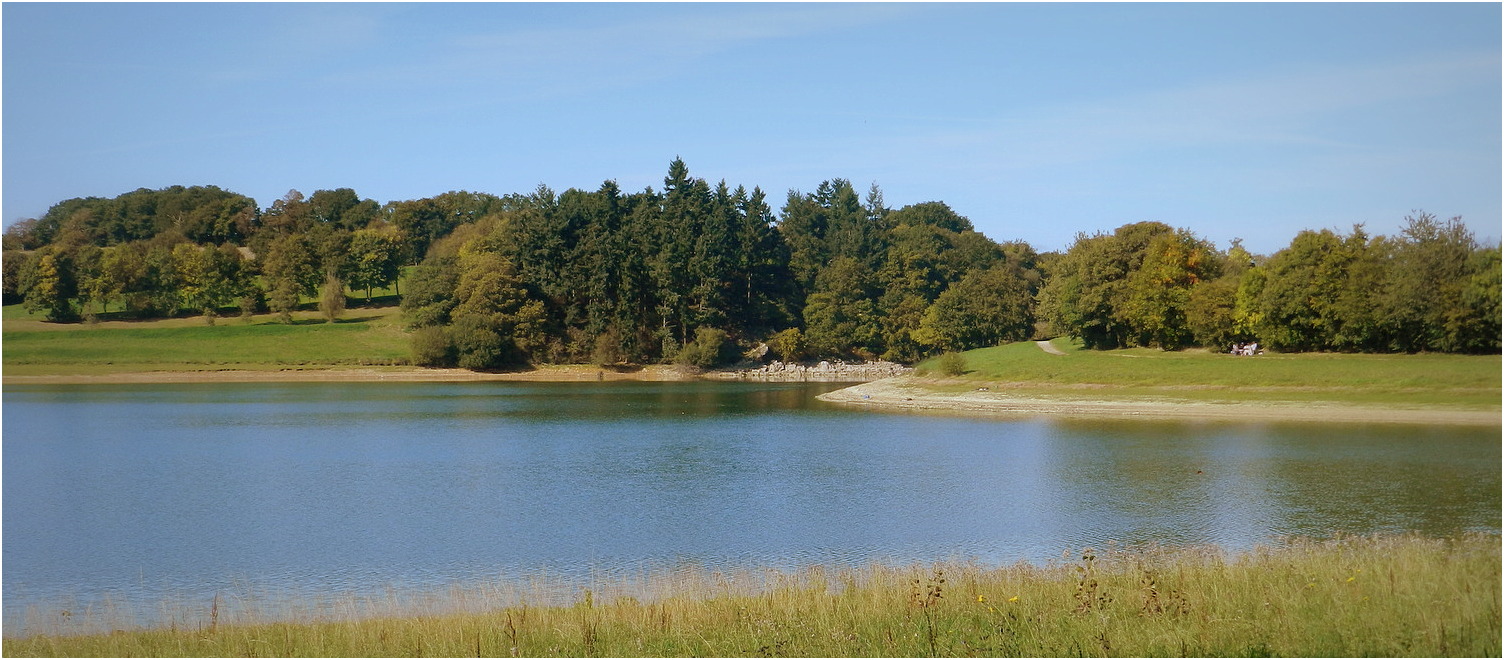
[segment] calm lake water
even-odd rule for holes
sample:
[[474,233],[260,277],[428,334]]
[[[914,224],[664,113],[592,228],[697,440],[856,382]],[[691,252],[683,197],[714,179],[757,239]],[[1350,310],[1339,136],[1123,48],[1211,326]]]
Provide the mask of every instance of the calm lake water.
[[1238,550],[1282,537],[1412,531],[1435,535],[1501,530],[1500,428],[976,419],[881,414],[837,408],[812,398],[838,385],[695,383],[509,384],[337,384],[6,387],[3,394],[3,606],[8,635],[40,611],[126,603],[143,612],[166,601],[207,602],[216,593],[250,587],[274,592],[367,593],[545,574],[564,578],[686,565],[710,569],[924,562],[953,558],[995,563],[1058,558],[1064,550],[1109,543],[1216,544]]

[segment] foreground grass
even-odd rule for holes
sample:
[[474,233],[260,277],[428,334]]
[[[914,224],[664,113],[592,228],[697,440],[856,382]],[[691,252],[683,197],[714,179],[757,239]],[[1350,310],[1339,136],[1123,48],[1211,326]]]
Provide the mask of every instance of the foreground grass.
[[298,622],[240,626],[216,625],[74,637],[37,636],[3,640],[5,656],[806,656],[1493,656],[1500,656],[1500,538],[1472,535],[1451,541],[1401,536],[1293,543],[1231,557],[1212,549],[1081,552],[1063,564],[985,569],[966,564],[778,574],[751,590],[714,576],[683,582],[651,601],[586,592],[571,606],[513,606],[482,612],[336,622]]
[[6,375],[82,375],[150,371],[193,371],[231,369],[327,368],[340,366],[405,363],[409,355],[407,335],[403,331],[398,307],[388,307],[346,309],[341,320],[329,325],[314,311],[297,312],[294,325],[281,324],[275,315],[258,315],[247,321],[239,317],[221,318],[211,327],[200,317],[134,322],[111,321],[94,324],[46,324],[7,306],[3,339],[3,363]]
[[1392,355],[1317,353],[1275,354],[1247,357],[1211,353],[1201,349],[1171,352],[1154,349],[1084,350],[1079,343],[1058,339],[1051,343],[1067,355],[1050,355],[1028,341],[963,353],[966,370],[960,377],[932,378],[939,373],[938,358],[917,365],[917,371],[933,376],[928,385],[940,391],[963,391],[984,385],[1030,395],[1096,397],[1103,395],[1207,401],[1285,401],[1496,409],[1500,408],[1501,356],[1436,354]]

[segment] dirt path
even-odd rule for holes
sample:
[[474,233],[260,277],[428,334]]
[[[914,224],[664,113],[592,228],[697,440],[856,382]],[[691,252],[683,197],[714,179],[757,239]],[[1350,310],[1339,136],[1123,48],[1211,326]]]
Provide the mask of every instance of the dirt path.
[[824,401],[898,412],[920,412],[988,416],[1025,417],[1183,419],[1255,421],[1500,425],[1502,415],[1497,411],[1417,409],[1360,406],[1334,403],[1213,402],[1111,398],[1025,396],[987,390],[937,393],[912,377],[896,377],[853,386],[816,397]]
[[1050,340],[1035,341],[1038,347],[1045,352],[1052,355],[1064,356],[1067,354],[1052,345]]

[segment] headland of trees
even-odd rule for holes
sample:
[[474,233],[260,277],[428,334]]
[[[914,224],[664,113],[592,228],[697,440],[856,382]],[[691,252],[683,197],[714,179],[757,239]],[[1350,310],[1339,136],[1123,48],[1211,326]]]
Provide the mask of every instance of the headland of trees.
[[379,204],[347,188],[288,194],[264,210],[248,197],[211,186],[139,190],[111,198],[77,198],[57,203],[42,217],[17,223],[4,233],[4,296],[54,324],[110,318],[156,318],[270,314],[290,325],[314,301],[327,321],[381,292],[400,302],[408,362],[421,366],[495,369],[527,364],[646,365],[672,363],[706,366],[733,361],[742,349],[765,343],[780,360],[879,358],[912,364],[929,357],[1028,339],[1070,335],[1089,349],[1206,347],[1222,351],[1239,342],[1255,342],[1272,351],[1499,353],[1500,345],[1500,247],[1481,245],[1459,220],[1413,212],[1398,236],[1371,236],[1364,229],[1303,231],[1275,255],[1252,255],[1236,242],[1224,250],[1186,230],[1144,221],[1078,239],[1065,253],[1040,253],[1021,241],[995,242],[941,201],[889,209],[875,184],[862,196],[842,178],[821,182],[813,192],[790,191],[776,214],[763,191],[693,178],[678,158],[671,163],[662,189],[625,193],[609,180],[596,191],[538,189],[528,194],[445,193],[436,197]]

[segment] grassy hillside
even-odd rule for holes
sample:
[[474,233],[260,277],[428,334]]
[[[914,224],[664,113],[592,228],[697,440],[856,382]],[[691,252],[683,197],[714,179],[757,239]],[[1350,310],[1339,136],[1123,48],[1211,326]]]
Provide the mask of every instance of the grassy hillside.
[[281,324],[275,315],[257,315],[248,322],[238,317],[220,318],[214,326],[206,325],[201,317],[148,321],[110,321],[93,324],[52,324],[39,321],[16,308],[6,306],[3,337],[3,364],[6,375],[100,374],[145,371],[189,371],[231,369],[279,369],[293,366],[320,367],[405,363],[409,354],[407,334],[403,331],[398,307],[350,308],[337,323],[328,324],[314,311],[298,312],[294,325]]
[[3,640],[4,656],[364,657],[368,656],[841,657],[1073,657],[1090,656],[1203,657],[1500,656],[1500,547],[1497,535],[1443,541],[1406,536],[1292,544],[1232,558],[1208,548],[1084,551],[1059,565],[986,568],[965,564],[832,571],[812,569],[796,574],[671,576],[648,588],[659,595],[642,602],[608,583],[578,594],[574,605],[540,604],[484,607],[463,614],[438,606],[400,618],[237,625],[211,619],[171,629],[70,637],[39,635]]
[[1104,394],[1210,400],[1273,400],[1418,405],[1444,405],[1486,408],[1500,406],[1501,357],[1441,354],[1385,355],[1320,353],[1272,354],[1248,357],[1211,353],[1201,349],[1171,352],[1154,349],[1085,350],[1078,344],[1059,338],[1051,343],[1066,355],[1050,355],[1030,341],[964,352],[965,372],[959,377],[939,377],[938,358],[919,364],[917,370],[932,377],[929,382],[935,389],[956,391],[984,386],[1036,394],[1081,395]]

